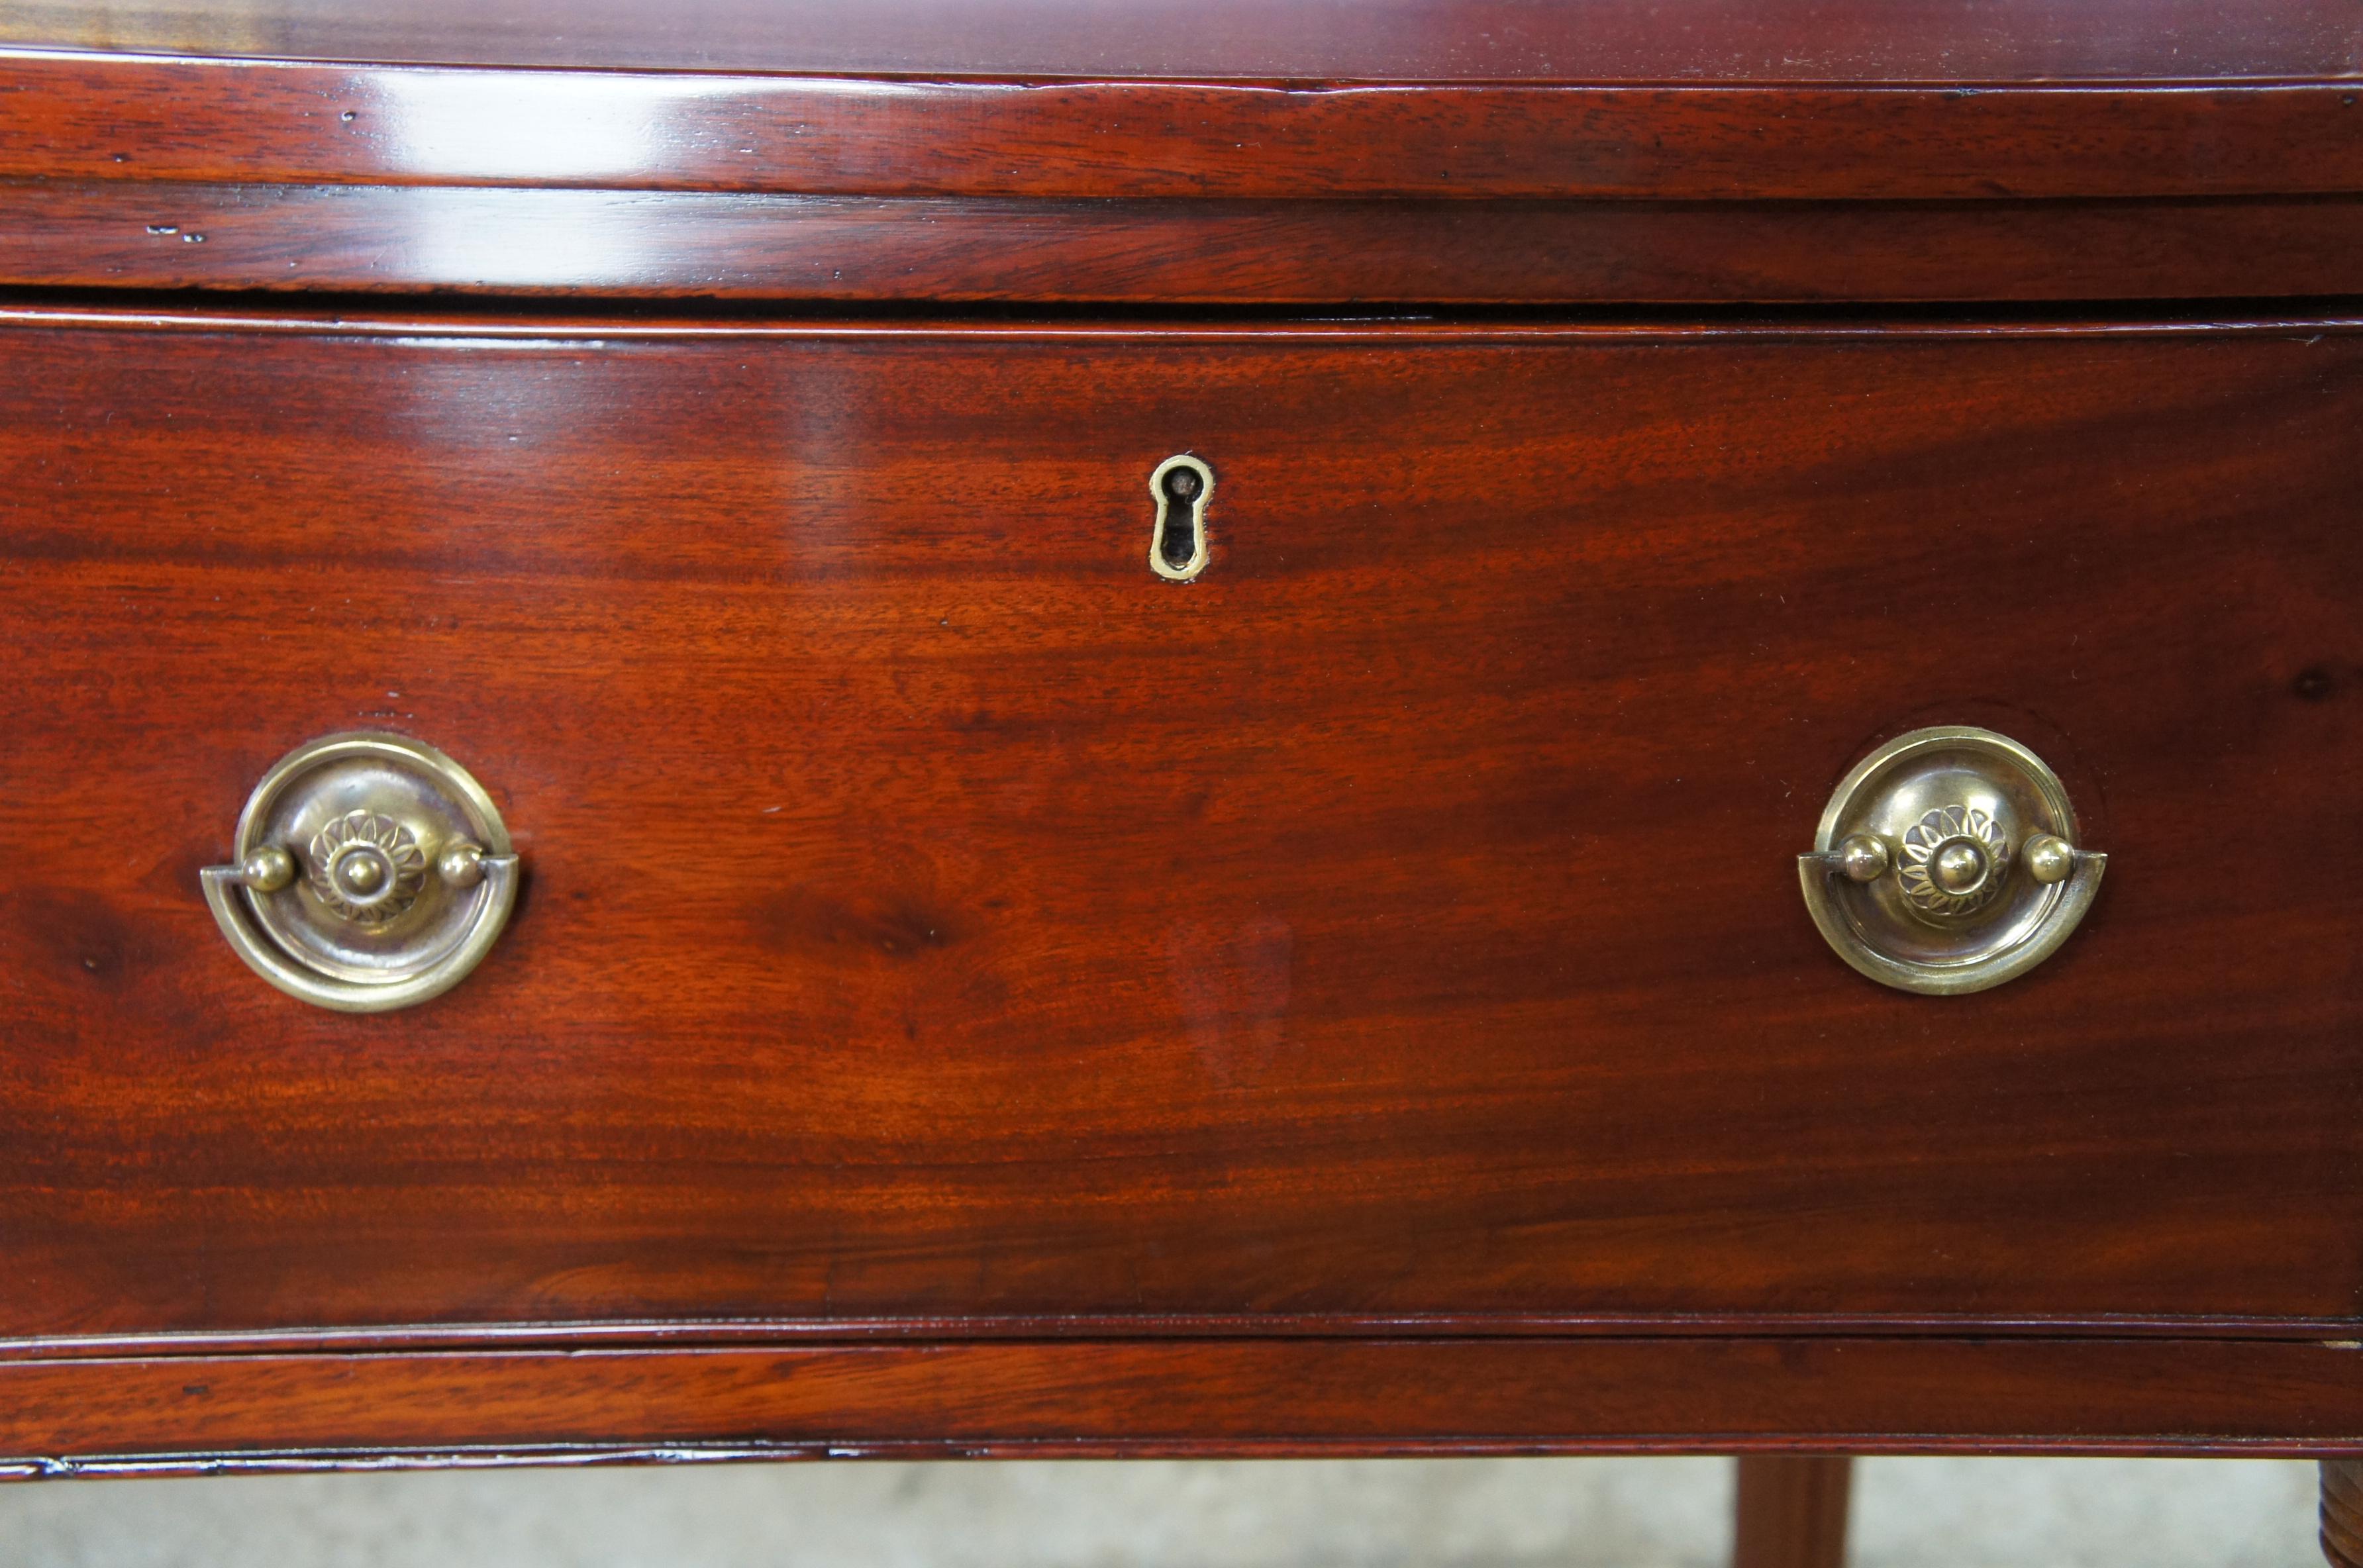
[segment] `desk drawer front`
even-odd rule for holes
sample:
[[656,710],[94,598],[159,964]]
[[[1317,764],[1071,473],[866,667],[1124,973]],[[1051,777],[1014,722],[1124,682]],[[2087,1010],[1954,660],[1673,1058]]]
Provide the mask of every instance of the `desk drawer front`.
[[[2347,1317],[2362,1283],[2357,790],[2363,781],[2363,337],[2343,330],[805,330],[132,326],[17,315],[0,335],[0,633],[20,664],[0,694],[0,1334],[640,1320],[1241,1316],[1521,1320],[1669,1314]],[[265,987],[221,942],[196,888],[262,771],[300,742],[352,728],[409,734],[458,757],[494,796],[525,867],[515,915],[482,968],[436,1002],[373,1018],[326,1013]],[[1838,962],[1799,902],[1794,862],[1839,776],[1880,740],[1930,723],[2002,731],[2056,767],[2111,872],[2083,927],[2039,970],[1969,998],[1888,991]],[[1213,472],[1205,569],[1185,583],[1150,569],[1151,470],[1187,452]]]

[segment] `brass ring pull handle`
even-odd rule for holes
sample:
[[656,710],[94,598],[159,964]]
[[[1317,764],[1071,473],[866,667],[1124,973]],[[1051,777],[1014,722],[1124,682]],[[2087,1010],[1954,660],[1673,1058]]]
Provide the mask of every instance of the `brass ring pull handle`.
[[1801,856],[1799,870],[1805,902],[1824,937],[1847,964],[1883,985],[1930,994],[1961,994],[1986,989],[2023,974],[2056,951],[2089,910],[2105,868],[2106,856],[2078,846],[2075,817],[2064,788],[2049,767],[2023,745],[1991,732],[1964,726],[1914,730],[1877,749],[1847,773],[1823,814],[1812,852]]
[[330,735],[300,747],[272,767],[251,794],[238,823],[232,864],[202,871],[204,894],[227,940],[244,961],[277,988],[319,1006],[346,1012],[386,1011],[413,1005],[446,992],[475,967],[495,943],[515,903],[519,864],[491,798],[463,768],[438,750],[397,734],[357,733]]

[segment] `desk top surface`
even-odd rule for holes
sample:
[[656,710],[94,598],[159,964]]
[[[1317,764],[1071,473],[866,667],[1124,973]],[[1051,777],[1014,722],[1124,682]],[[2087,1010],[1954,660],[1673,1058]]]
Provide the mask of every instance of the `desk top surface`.
[[2336,0],[1603,0],[1575,6],[1536,0],[683,0],[659,7],[629,0],[407,0],[362,7],[330,0],[151,0],[129,5],[39,0],[0,8],[0,44],[386,62],[877,75],[1459,82],[1997,83],[2352,77],[2363,72],[2363,11]]

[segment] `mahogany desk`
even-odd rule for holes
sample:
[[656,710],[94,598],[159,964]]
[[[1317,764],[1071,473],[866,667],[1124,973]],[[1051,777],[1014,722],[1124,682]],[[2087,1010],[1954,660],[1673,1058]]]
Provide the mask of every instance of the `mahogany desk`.
[[[2346,0],[1713,0],[807,4],[34,0],[0,18],[0,1455],[25,1475],[527,1456],[1987,1452],[2363,1455],[2363,15]],[[2326,1540],[2358,1561],[2357,1476],[2331,1470]]]

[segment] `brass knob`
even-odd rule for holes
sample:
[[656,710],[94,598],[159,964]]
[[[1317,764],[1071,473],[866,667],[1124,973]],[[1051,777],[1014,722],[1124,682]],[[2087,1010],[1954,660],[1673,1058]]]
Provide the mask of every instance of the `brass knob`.
[[2090,908],[2107,858],[2077,846],[2074,812],[2056,774],[2028,749],[1989,730],[1946,726],[1916,731],[1884,745],[1857,765],[1839,785],[1823,816],[1814,850],[1800,858],[1801,885],[1812,918],[1834,949],[1854,968],[1889,986],[1929,994],[1960,994],[1988,988],[2024,973],[2056,951]]
[[494,946],[515,902],[518,864],[496,807],[470,774],[439,751],[403,736],[369,733],[331,735],[300,747],[273,767],[253,790],[238,823],[232,865],[208,868],[200,875],[209,906],[232,949],[271,985],[324,1008],[352,1012],[394,1010],[438,996],[465,977]]

